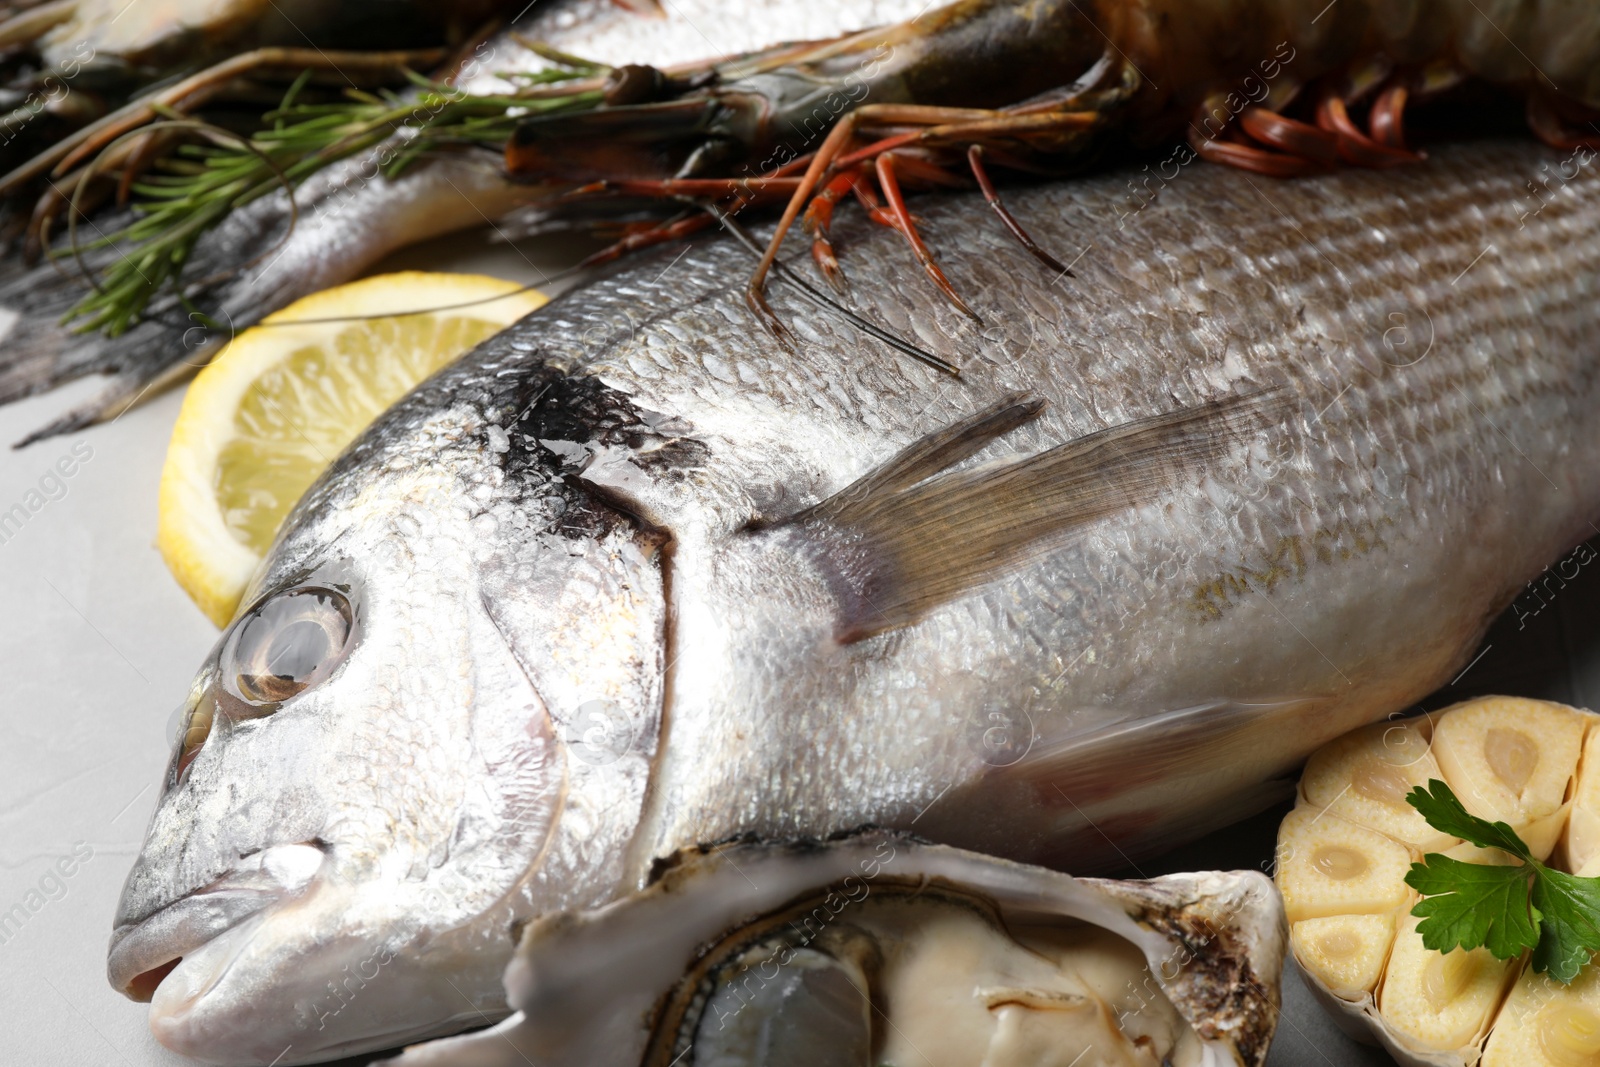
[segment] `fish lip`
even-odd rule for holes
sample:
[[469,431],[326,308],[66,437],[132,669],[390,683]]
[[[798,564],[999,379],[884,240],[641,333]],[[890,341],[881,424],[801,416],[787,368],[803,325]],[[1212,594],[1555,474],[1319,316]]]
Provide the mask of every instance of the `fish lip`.
[[[164,968],[168,973],[181,958],[277,903],[302,891],[319,869],[326,850],[317,842],[273,847],[241,860],[240,865],[207,885],[191,891],[139,919],[114,927],[108,948],[107,975],[112,987],[136,1002],[149,1002],[164,973],[146,987],[134,988],[138,978]],[[270,859],[283,858],[285,851],[313,849],[318,853],[315,867],[308,868],[304,861],[286,871],[280,863],[274,871]]]

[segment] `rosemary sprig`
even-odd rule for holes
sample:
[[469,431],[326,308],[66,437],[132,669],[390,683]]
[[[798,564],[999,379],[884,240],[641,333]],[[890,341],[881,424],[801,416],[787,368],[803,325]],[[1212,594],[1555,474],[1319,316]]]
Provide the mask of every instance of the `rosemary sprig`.
[[295,103],[310,71],[293,82],[280,106],[263,117],[264,128],[245,140],[173,112],[139,133],[181,129],[205,131],[210,143],[186,143],[131,187],[137,195],[135,220],[121,230],[52,254],[77,258],[83,251],[115,247],[119,254],[108,263],[93,290],[69,310],[64,319],[81,332],[99,331],[114,338],[134,325],[161,288],[170,285],[191,312],[180,276],[198,239],[237,208],[286,185],[292,188],[320,169],[399,135],[397,150],[382,163],[381,173],[393,179],[425,153],[445,145],[501,145],[509,138],[521,116],[594,107],[602,101],[599,89],[552,90],[549,85],[604,73],[607,68],[568,56],[550,56],[556,65],[543,71],[518,76],[519,89],[508,95],[471,95],[408,71],[416,92],[406,96],[387,91],[376,94],[350,89],[343,101],[321,104]]

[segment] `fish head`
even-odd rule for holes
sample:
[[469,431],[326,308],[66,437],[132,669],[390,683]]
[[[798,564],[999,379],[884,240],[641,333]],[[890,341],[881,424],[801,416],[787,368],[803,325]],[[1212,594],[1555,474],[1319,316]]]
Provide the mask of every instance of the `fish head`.
[[664,611],[655,533],[564,480],[559,461],[545,450],[517,451],[483,405],[443,410],[415,394],[340,459],[296,509],[190,690],[160,800],[120,902],[107,967],[114,988],[151,1004],[150,1027],[166,1046],[215,1063],[292,1063],[398,1044],[492,1019],[504,1011],[501,973],[527,917],[613,895],[638,821],[659,719]]

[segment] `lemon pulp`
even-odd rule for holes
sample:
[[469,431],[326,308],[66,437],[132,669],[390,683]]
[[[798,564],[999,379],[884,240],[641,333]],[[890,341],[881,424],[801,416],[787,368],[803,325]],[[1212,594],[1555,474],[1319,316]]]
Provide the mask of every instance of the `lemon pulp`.
[[367,425],[420,381],[544,302],[544,297],[510,282],[484,276],[408,272],[366,279],[306,297],[234,338],[190,386],[173,433],[161,482],[158,545],[180,585],[213,621],[224,626],[287,513],[319,475]]

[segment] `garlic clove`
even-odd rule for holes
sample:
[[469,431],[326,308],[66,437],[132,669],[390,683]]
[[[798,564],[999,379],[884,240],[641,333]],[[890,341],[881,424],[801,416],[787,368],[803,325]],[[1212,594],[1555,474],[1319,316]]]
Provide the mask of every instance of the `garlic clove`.
[[1384,971],[1395,932],[1396,914],[1344,915],[1301,920],[1291,925],[1291,944],[1301,967],[1319,981],[1335,996],[1347,1001],[1374,991]]
[[1574,788],[1565,841],[1567,862],[1572,870],[1578,870],[1600,857],[1600,729],[1591,729],[1588,734]]
[[1458,840],[1433,829],[1416,809],[1407,803],[1406,796],[1414,788],[1443,777],[1431,748],[1432,723],[1427,718],[1379,723],[1337,738],[1311,756],[1301,780],[1301,794],[1312,805],[1412,845],[1420,851],[1441,851]]
[[1591,966],[1582,971],[1572,984],[1567,987],[1529,969],[1522,974],[1495,1022],[1484,1050],[1483,1067],[1595,1067],[1600,1064],[1600,969]]
[[1520,967],[1519,961],[1499,961],[1486,949],[1440,953],[1426,948],[1415,930],[1420,920],[1410,915],[1402,917],[1377,999],[1378,1008],[1388,1026],[1406,1042],[1426,1050],[1457,1050],[1478,1044],[1490,1023],[1506,986]]
[[1391,913],[1410,900],[1411,890],[1403,883],[1414,854],[1405,846],[1377,832],[1318,809],[1303,807],[1293,810],[1281,826],[1278,841],[1277,880],[1290,921],[1339,915]]
[[1588,717],[1574,709],[1548,702],[1509,697],[1485,697],[1441,712],[1436,719],[1432,750],[1446,781],[1471,813],[1490,820],[1507,822],[1520,833],[1540,859],[1547,858],[1556,844],[1565,815],[1562,808],[1578,764]]

